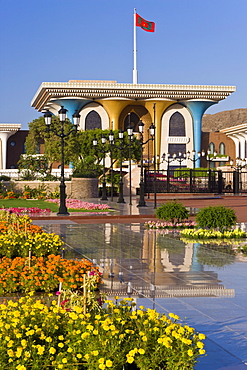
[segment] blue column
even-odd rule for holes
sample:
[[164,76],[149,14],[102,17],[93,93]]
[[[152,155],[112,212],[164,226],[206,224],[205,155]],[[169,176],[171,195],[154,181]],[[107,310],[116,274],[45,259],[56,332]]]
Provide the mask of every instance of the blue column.
[[75,112],[76,110],[80,111],[85,105],[93,101],[89,100],[79,99],[74,98],[76,99],[70,98],[72,99],[59,99],[55,100],[55,103],[59,104],[60,106],[64,106],[64,108],[68,110],[67,115],[67,116],[73,124],[73,120],[72,116]]
[[[67,109],[67,116],[72,123],[73,123],[73,119],[72,115],[74,114],[77,109],[79,112],[82,108],[82,107],[91,102],[91,100],[73,99],[58,99],[54,101],[61,106],[64,106],[65,109]],[[71,168],[73,167],[72,163],[70,163],[69,167]]]
[[[194,150],[197,152],[201,151],[201,142],[202,122],[202,117],[204,113],[211,105],[216,104],[216,102],[200,101],[185,101],[184,104],[190,111],[193,119],[193,124],[194,144],[193,142]],[[199,159],[195,164],[196,167],[200,167]],[[196,157],[197,159],[197,154]]]
[[197,250],[199,249],[200,245],[200,243],[193,243],[193,254],[191,267],[190,271],[194,271],[192,272],[198,271],[202,271],[204,270],[204,266],[198,263],[197,256]]

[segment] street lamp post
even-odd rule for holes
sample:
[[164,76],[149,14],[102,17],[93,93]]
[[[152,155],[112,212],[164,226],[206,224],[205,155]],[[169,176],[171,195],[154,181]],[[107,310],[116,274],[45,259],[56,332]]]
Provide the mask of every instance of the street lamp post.
[[167,164],[167,192],[171,191],[170,190],[170,163],[176,159],[176,153],[174,153],[171,157],[170,153],[163,153],[162,158],[162,162],[166,162]]
[[138,207],[144,207],[146,206],[145,197],[145,184],[144,179],[143,153],[143,146],[151,140],[153,141],[154,140],[155,130],[155,126],[153,125],[150,126],[149,130],[151,137],[147,141],[143,142],[143,138],[144,124],[141,120],[138,125],[139,131],[141,136],[140,139],[141,157],[141,161],[140,180],[140,197]]
[[129,142],[128,144],[129,150],[129,205],[132,205],[132,191],[131,174],[131,157],[132,153],[131,151],[133,135],[133,128],[130,122],[130,113],[129,115],[129,125],[127,126],[127,130]]
[[[217,153],[215,150],[214,153],[210,153],[212,152],[211,151],[209,148],[207,151],[207,156],[206,158],[209,163],[209,170],[211,167],[211,161],[217,157]],[[212,154],[214,155],[212,157]]]
[[157,197],[156,180],[156,136],[155,132],[156,116],[156,103],[154,103],[153,107],[154,121],[153,128],[154,132],[153,139],[154,157],[154,209],[156,209],[157,203]]
[[[103,171],[102,188],[102,195],[101,200],[108,200],[107,197],[106,186],[105,169],[105,161],[106,153],[107,151],[105,150],[106,138],[104,135],[102,135],[101,140],[102,144],[102,148],[101,151],[103,154]],[[95,136],[93,140],[93,145],[96,146],[98,145],[97,140]]]
[[47,132],[52,132],[61,139],[61,167],[60,190],[60,203],[59,210],[57,214],[60,216],[69,215],[66,205],[66,193],[65,189],[66,189],[64,173],[64,139],[72,133],[77,133],[77,128],[79,124],[80,118],[78,111],[73,114],[73,121],[74,125],[72,129],[67,133],[65,133],[64,126],[67,116],[67,110],[62,105],[61,108],[58,112],[61,125],[59,130],[55,129],[52,125],[52,113],[47,110],[44,115],[46,126],[47,128]]
[[247,158],[243,159],[237,157],[236,159],[236,163],[235,167],[233,164],[234,164],[233,160],[230,160],[230,164],[233,169],[234,169],[233,178],[233,191],[236,195],[237,194],[242,190],[242,175],[241,173],[243,168],[246,168],[247,164]]
[[186,157],[187,159],[192,161],[193,163],[193,169],[195,169],[195,167],[196,161],[201,160],[199,159],[202,159],[200,158],[205,156],[205,152],[203,149],[200,153],[200,150],[197,154],[197,159],[196,156],[196,151],[194,150],[192,150],[192,159],[190,156],[190,152],[189,150],[186,154]]
[[168,172],[170,168],[170,163],[175,160],[176,160],[176,153],[174,153],[171,157],[170,153],[163,153],[162,158],[162,162],[166,162],[167,164],[167,168]]
[[181,171],[182,163],[186,158],[186,153],[179,152],[178,154],[178,156],[175,152],[173,156],[175,158],[173,159],[179,162],[179,168]]
[[120,156],[120,171],[119,188],[119,196],[117,202],[118,203],[125,203],[125,201],[123,197],[123,182],[122,165],[122,152],[124,148],[123,144],[124,132],[123,130],[119,130],[119,140],[120,146],[119,144]]
[[109,134],[110,150],[110,155],[111,163],[110,168],[111,166],[111,173],[110,171],[111,175],[111,201],[113,201],[113,193],[114,189],[113,182],[113,155],[114,139],[114,134],[112,130],[111,130]]

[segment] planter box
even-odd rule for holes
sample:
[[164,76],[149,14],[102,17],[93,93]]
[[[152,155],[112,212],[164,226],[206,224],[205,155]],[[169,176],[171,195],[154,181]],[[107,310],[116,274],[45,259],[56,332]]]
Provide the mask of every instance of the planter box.
[[71,183],[71,198],[80,200],[93,198],[97,198],[99,197],[98,186],[98,179],[96,178],[72,178]]

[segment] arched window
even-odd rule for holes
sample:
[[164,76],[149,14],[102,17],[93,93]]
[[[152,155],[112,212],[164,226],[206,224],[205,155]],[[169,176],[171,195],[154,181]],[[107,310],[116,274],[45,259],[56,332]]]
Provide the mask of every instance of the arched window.
[[212,142],[211,142],[208,147],[212,155],[213,153],[214,155],[215,149],[215,144]]
[[169,124],[169,136],[186,136],[185,125],[185,120],[182,114],[178,112],[176,112],[170,117]]
[[132,112],[131,112],[129,118],[129,114],[125,117],[124,124],[124,131],[126,131],[129,124],[131,124],[133,128],[133,132],[139,132],[138,124],[140,120],[139,116],[136,114]]
[[[222,141],[219,146],[219,153],[220,155],[224,155],[226,154],[225,151],[225,145]],[[220,161],[220,166],[225,166],[226,164],[225,160],[224,162],[223,160],[221,163]]]
[[222,141],[219,146],[219,154],[224,155],[225,155],[225,145]]
[[[210,153],[211,157],[214,153],[215,151],[215,144],[212,142],[210,143],[208,148],[209,148],[211,155]],[[215,162],[211,160],[210,159],[209,164],[210,168],[215,168],[216,166],[216,162]]]
[[92,110],[92,111],[88,113],[85,119],[85,130],[102,129],[101,118],[99,114],[96,111]]

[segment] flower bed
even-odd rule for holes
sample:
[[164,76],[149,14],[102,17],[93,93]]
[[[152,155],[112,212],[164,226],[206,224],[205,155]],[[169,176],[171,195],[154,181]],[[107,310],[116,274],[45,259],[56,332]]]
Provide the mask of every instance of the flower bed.
[[46,256],[50,254],[57,254],[64,244],[59,235],[52,233],[49,234],[45,232],[39,233],[35,233],[17,232],[19,233],[11,232],[0,234],[0,257],[5,256],[11,258],[18,257],[27,257],[30,253],[35,256],[39,257],[42,256]]
[[91,370],[110,368],[114,370],[131,369],[153,370],[158,369],[174,370],[185,369],[193,369],[198,357],[205,354],[204,343],[205,335],[197,332],[191,327],[178,323],[179,317],[173,314],[165,315],[159,315],[155,310],[147,309],[140,307],[136,310],[131,310],[135,304],[129,299],[114,303],[109,301],[106,307],[99,313],[83,314],[82,308],[75,306],[73,311],[67,311],[57,306],[57,302],[53,301],[50,307],[38,300],[30,298],[23,298],[16,302],[10,301],[6,304],[0,305],[0,334],[1,338],[0,347],[0,368],[5,369],[7,364],[8,370],[28,370],[29,368],[43,370],[48,368],[69,370],[73,369],[78,370],[86,369]]
[[62,248],[64,244],[59,235],[44,232],[42,228],[31,223],[33,221],[26,215],[18,215],[5,210],[0,212],[0,258],[5,256],[10,258],[19,257],[26,257],[30,255],[30,253],[35,256],[46,256],[50,254],[56,254]]
[[218,239],[216,238],[225,239],[234,239],[238,238],[238,239],[242,238],[246,238],[247,234],[245,232],[238,228],[237,228],[233,230],[226,230],[222,232],[220,231],[203,229],[199,229],[195,230],[189,229],[181,230],[180,233],[181,236],[186,238],[199,239]]
[[68,260],[61,258],[61,256],[50,255],[46,258],[33,256],[31,259],[19,257],[12,259],[6,257],[0,258],[0,295],[7,294],[5,293],[39,291],[50,292],[57,290],[60,281],[63,285],[63,289],[78,289],[83,285],[84,275],[93,270],[95,273],[97,285],[101,282],[101,276],[97,268],[94,267],[91,262],[85,259],[81,260]]
[[[69,209],[78,210],[98,211],[101,210],[99,211],[109,210],[109,206],[106,204],[96,204],[82,201],[74,199],[66,199],[66,205]],[[58,199],[47,199],[46,201],[48,202],[55,203],[59,204],[60,200]]]
[[196,227],[196,223],[193,221],[188,221],[178,222],[174,223],[166,221],[147,221],[149,222],[145,222],[144,226],[149,229],[168,229],[192,228]]
[[37,207],[9,207],[11,208],[6,208],[5,210],[12,213],[19,214],[46,214],[51,213],[50,209],[49,208],[43,209],[41,209]]

